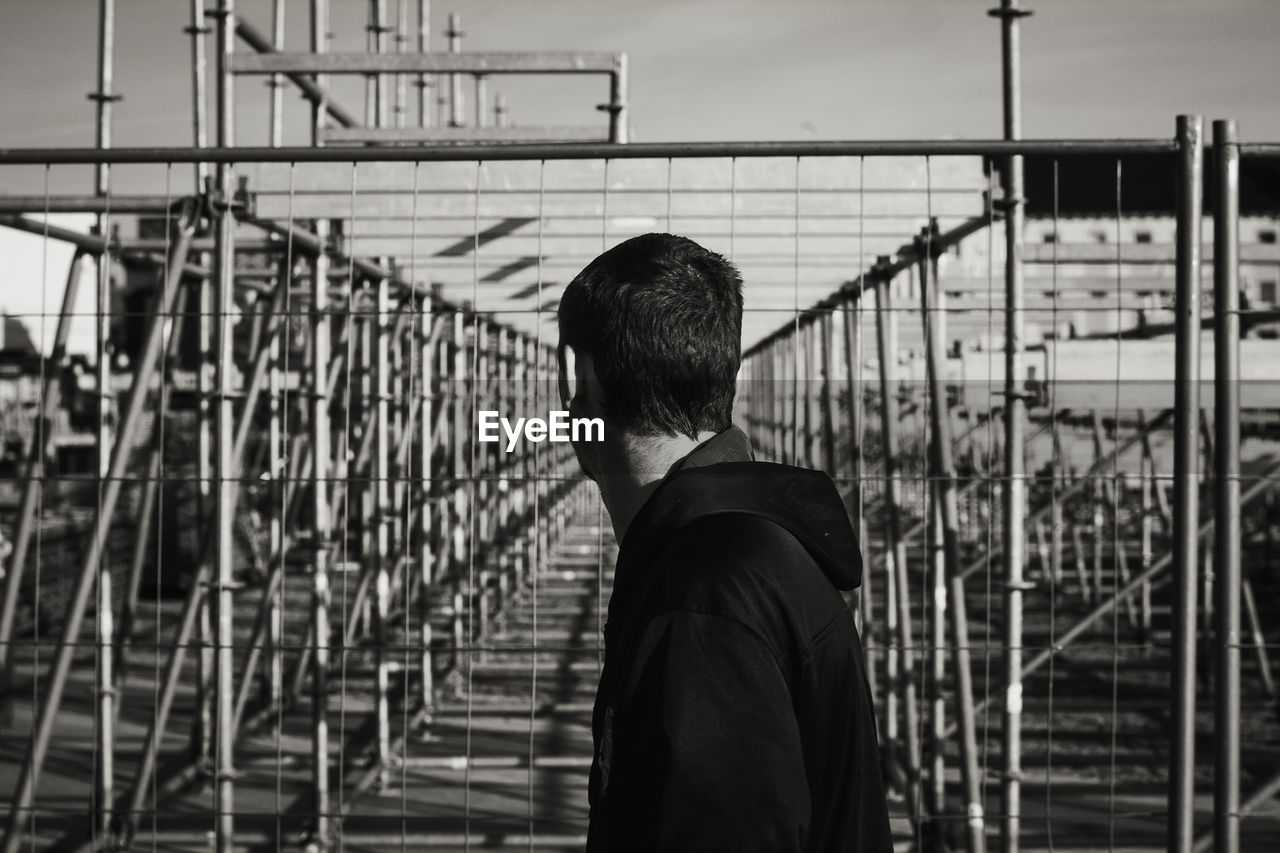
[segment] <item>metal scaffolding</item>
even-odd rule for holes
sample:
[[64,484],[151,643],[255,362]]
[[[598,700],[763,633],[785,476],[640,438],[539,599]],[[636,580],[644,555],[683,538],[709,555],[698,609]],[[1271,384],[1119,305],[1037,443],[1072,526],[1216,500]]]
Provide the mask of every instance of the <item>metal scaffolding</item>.
[[[846,497],[869,567],[855,599],[900,840],[925,850],[1052,847],[1055,820],[1086,831],[1055,811],[1055,741],[1070,703],[1057,675],[1069,667],[1107,685],[1101,705],[1111,788],[1070,777],[1111,810],[1096,838],[1115,843],[1120,736],[1151,737],[1120,714],[1169,714],[1174,730],[1152,750],[1167,762],[1167,800],[1142,799],[1134,846],[1238,851],[1251,814],[1280,790],[1280,777],[1261,779],[1241,801],[1243,719],[1276,696],[1265,620],[1276,608],[1255,598],[1245,555],[1273,552],[1277,460],[1241,457],[1241,409],[1274,412],[1280,405],[1243,377],[1240,291],[1240,162],[1280,156],[1277,146],[1241,144],[1233,122],[1216,121],[1207,147],[1200,117],[1183,115],[1167,140],[1021,140],[1017,2],[1001,3],[1006,120],[1002,140],[767,143],[627,143],[627,58],[620,54],[492,54],[461,51],[461,22],[449,16],[446,52],[431,52],[428,3],[369,3],[368,53],[329,53],[328,3],[310,0],[309,51],[286,50],[283,1],[275,0],[269,38],[226,1],[191,3],[193,147],[116,149],[111,144],[113,2],[102,0],[95,148],[0,150],[0,167],[94,165],[93,195],[0,198],[1,224],[75,247],[23,467],[0,608],[0,696],[24,753],[15,763],[2,852],[85,842],[65,821],[67,779],[61,733],[85,720],[90,765],[88,842],[95,847],[198,843],[338,848],[345,844],[566,846],[580,843],[585,817],[575,786],[590,759],[582,721],[600,664],[602,604],[610,585],[603,510],[566,444],[526,442],[513,449],[478,441],[480,412],[547,413],[555,400],[554,298],[576,269],[631,228],[704,231],[764,282],[751,298],[736,414],[761,458],[827,470]],[[1180,194],[1174,222],[1172,373],[1154,404],[1122,399],[1124,329],[1115,327],[1114,373],[1100,376],[1115,405],[1062,406],[1075,375],[1060,359],[1056,182],[1050,304],[1029,291],[1025,157],[1070,163],[1105,157],[1116,169],[1115,227],[1124,213],[1118,176],[1127,157],[1164,156]],[[42,601],[52,565],[40,548],[59,477],[50,460],[81,273],[93,262],[97,281],[93,497],[64,598]],[[508,72],[608,76],[608,128],[511,128],[489,118],[487,78]],[[1204,172],[1212,174],[1214,379],[1212,430],[1199,395]],[[1198,660],[1213,660],[1214,796],[1209,833],[1195,805]],[[237,145],[235,78],[266,74],[271,82],[268,146]],[[192,192],[117,195],[110,172],[118,164],[195,167]],[[134,342],[113,330],[114,261],[151,276]],[[310,146],[285,146],[285,81],[310,103]],[[334,102],[328,80],[343,73],[367,78],[363,120]],[[1121,666],[1141,670],[1158,708],[1119,701]],[[96,233],[82,234],[35,218],[59,209],[97,213]],[[213,35],[213,145],[207,143],[205,36]],[[189,539],[186,565],[162,558],[164,535]],[[154,220],[151,233],[122,237],[112,225],[129,216]],[[986,276],[985,315],[967,294],[964,276]],[[154,609],[143,605],[144,567],[155,563]],[[1197,625],[1211,619],[1213,651],[1197,650]],[[474,120],[464,122],[464,77],[474,81]],[[125,525],[137,536],[118,554],[111,533]],[[1028,328],[1049,316],[1054,333],[1034,342]],[[1114,298],[1119,307],[1126,259],[1116,256]],[[37,613],[31,634],[18,624],[24,606]],[[971,159],[948,183],[948,159]],[[128,371],[111,369],[126,341]],[[185,725],[190,745],[166,744]]]

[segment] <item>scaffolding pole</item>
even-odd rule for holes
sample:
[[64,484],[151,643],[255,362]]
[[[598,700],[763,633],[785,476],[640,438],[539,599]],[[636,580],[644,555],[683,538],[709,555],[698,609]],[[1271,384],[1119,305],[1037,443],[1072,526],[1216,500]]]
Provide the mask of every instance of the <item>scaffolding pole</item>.
[[[312,447],[311,485],[312,489],[312,561],[311,634],[313,642],[312,667],[312,802],[315,818],[312,841],[321,853],[327,850],[331,842],[328,764],[328,720],[329,614],[328,552],[331,537],[328,490],[331,453],[326,370],[330,353],[330,321],[327,297],[329,261],[326,252],[322,250],[316,255],[311,282],[311,313],[312,325],[310,435]],[[316,236],[322,247],[328,242],[328,222],[316,221]]]
[[[280,147],[283,143],[283,92],[284,82],[282,74],[277,73],[270,76],[268,84],[271,90],[269,121],[270,125],[270,147]],[[272,49],[278,52],[284,50],[285,34],[285,0],[272,0]]]
[[[397,74],[395,80],[394,117],[393,126],[397,128],[405,128],[407,124],[408,107],[407,102],[407,74]],[[396,24],[396,54],[403,54],[408,51],[409,35],[409,13],[408,0],[398,0]]]
[[[208,146],[207,121],[207,100],[205,36],[211,31],[205,22],[204,0],[190,0],[191,21],[185,31],[191,38],[193,146],[199,150]],[[202,161],[194,161],[195,193],[205,191],[208,178],[209,164]]]
[[418,421],[419,439],[419,474],[417,478],[421,489],[419,525],[421,537],[419,549],[419,608],[421,639],[421,666],[420,698],[425,724],[431,724],[435,710],[435,696],[430,609],[435,579],[435,561],[433,511],[437,499],[432,481],[433,465],[437,442],[437,433],[434,416],[434,405],[438,389],[436,371],[436,353],[439,348],[443,324],[433,312],[433,300],[425,296],[421,302],[422,317],[420,409]]
[[376,757],[379,788],[386,787],[390,765],[389,672],[388,661],[390,588],[392,506],[390,502],[391,424],[391,383],[389,349],[393,335],[399,337],[399,324],[393,333],[389,322],[390,309],[389,281],[381,277],[374,286],[375,314],[371,326],[374,361],[374,394],[375,438],[372,491],[373,495],[374,582],[373,637],[375,648]]
[[1240,673],[1241,561],[1239,343],[1239,148],[1235,121],[1213,122],[1214,198],[1215,417],[1216,443],[1214,486],[1215,530],[1214,534],[1216,675],[1215,688],[1214,848],[1221,853],[1239,853],[1240,801],[1241,694]]
[[[973,686],[964,583],[961,573],[961,546],[951,418],[944,373],[944,336],[934,303],[939,292],[937,258],[925,239],[926,248],[919,266],[920,272],[921,301],[929,388],[932,440],[929,444],[936,499],[936,520],[940,527],[942,576],[946,581],[936,593],[937,620],[945,619],[949,608],[952,673],[960,738],[961,779],[965,804],[966,840],[969,853],[985,853],[985,822],[982,801]],[[947,736],[941,720],[936,720],[940,743]],[[936,635],[941,638],[940,626],[935,626]]]
[[[109,830],[111,802],[114,795],[115,705],[113,662],[114,631],[113,574],[105,547],[98,557],[94,620],[96,641],[95,660],[95,680],[96,694],[94,727],[95,739],[93,822],[95,834]],[[111,276],[114,256],[109,245],[97,259],[96,317],[96,359],[95,370],[97,405],[96,452],[99,483],[107,476],[113,450],[112,415],[114,395],[111,386],[113,356],[111,344]],[[111,148],[113,105],[120,98],[113,93],[115,10],[114,0],[99,0],[97,90],[88,97],[96,103],[96,146],[102,150]],[[94,166],[95,193],[106,200],[106,210],[97,216],[96,230],[99,236],[110,241],[113,227],[110,209],[110,165],[100,163]],[[99,488],[98,514],[102,513],[102,494]]]
[[610,102],[600,108],[609,113],[609,143],[627,143],[629,139],[629,110],[627,102],[628,88],[627,54],[619,54],[615,60],[615,66],[610,75]]
[[[327,75],[316,74],[314,83],[318,90],[315,97],[311,98],[311,147],[316,148],[323,146],[323,131],[326,126],[328,117],[333,114],[333,109],[329,102],[326,92],[328,81]],[[329,4],[327,0],[310,0],[310,49],[312,53],[321,54],[328,51]],[[345,122],[335,116],[343,126],[353,126],[355,121]]]
[[[425,128],[433,126],[433,107],[431,91],[433,83],[431,76],[420,72],[417,76],[416,85],[419,91],[418,98],[419,113],[418,120],[419,128]],[[428,53],[430,46],[430,7],[429,0],[417,0],[418,18],[418,53],[423,54]]]
[[[890,742],[898,732],[896,707],[899,698],[903,707],[901,734],[905,742],[906,789],[903,793],[911,819],[918,820],[921,815],[918,785],[920,778],[919,716],[916,697],[910,599],[905,542],[901,534],[902,489],[899,475],[897,357],[896,332],[897,320],[893,307],[891,278],[882,278],[876,290],[876,317],[881,399],[881,424],[884,459],[886,529],[885,546],[888,568],[886,583],[886,610],[890,631],[896,628],[897,652],[890,641],[887,647],[888,683],[891,699],[887,706]],[[889,259],[881,256],[877,266],[887,266]]]
[[[372,73],[366,76],[366,126],[373,128],[386,128],[386,75],[381,73]],[[373,54],[380,55],[386,53],[386,33],[388,32],[385,0],[369,0],[368,51]]]
[[[1026,403],[1023,389],[1024,299],[1021,257],[1024,213],[1022,157],[1015,153],[1006,158],[1004,179],[1005,249],[1005,432],[1004,463],[1006,482],[1003,498],[1004,606],[1005,651],[1004,666],[1005,697],[1002,724],[1002,816],[1000,837],[1001,853],[1017,853],[1019,845],[1022,769],[1021,763],[1023,594],[1027,586],[1023,578],[1024,550]],[[1019,20],[1030,13],[1018,8],[1017,0],[1002,0],[1000,8],[991,12],[1001,20],[1003,87],[1003,137],[1013,143],[1021,139],[1021,86]]]
[[1174,460],[1175,505],[1173,522],[1174,576],[1172,608],[1171,713],[1174,729],[1170,744],[1168,849],[1173,853],[1191,853],[1194,841],[1195,686],[1199,493],[1199,375],[1201,230],[1203,159],[1203,122],[1200,116],[1178,116],[1176,137],[1179,144],[1176,263],[1176,322]]
[[[450,127],[463,127],[462,116],[463,109],[462,98],[462,83],[461,74],[451,72],[448,76],[449,86],[449,118],[448,123]],[[450,13],[448,20],[448,27],[446,34],[448,41],[448,53],[453,54],[461,53],[461,41],[463,34],[460,28],[460,16],[455,13]]]
[[[197,411],[196,418],[197,534],[201,541],[205,539],[211,514],[213,415],[211,408],[215,365],[213,359],[214,336],[213,315],[214,283],[211,276],[200,279],[197,289]],[[210,642],[211,620],[208,598],[204,590],[198,590],[197,632],[199,651],[196,661],[196,714],[191,733],[190,752],[201,772],[208,772],[211,766],[211,736],[213,720],[211,679],[214,667]],[[207,13],[203,0],[192,0],[192,24],[189,30],[192,36],[193,62],[193,114],[197,147],[204,148],[208,143],[208,86],[205,36],[214,31],[204,21],[217,13]],[[213,191],[208,163],[197,163],[196,194]],[[201,253],[201,265],[208,265],[208,254]]]
[[[235,372],[232,315],[234,305],[235,219],[231,206],[235,188],[231,164],[220,164],[216,171],[215,274],[217,323],[216,368],[217,372],[215,538],[216,571],[215,624],[215,802],[216,806],[215,845],[218,853],[230,853],[234,848],[234,808],[233,655],[233,536],[236,489],[240,469],[233,455]],[[217,144],[223,147],[234,146],[234,91],[230,65],[234,42],[234,0],[219,0],[217,31]]]

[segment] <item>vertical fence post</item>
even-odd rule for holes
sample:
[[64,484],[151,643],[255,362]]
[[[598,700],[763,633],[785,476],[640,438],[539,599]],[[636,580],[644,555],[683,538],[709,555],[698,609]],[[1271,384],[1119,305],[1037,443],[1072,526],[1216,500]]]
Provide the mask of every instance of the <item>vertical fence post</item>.
[[[233,457],[234,416],[233,377],[235,372],[232,315],[235,280],[235,221],[230,205],[235,191],[231,164],[217,166],[219,213],[215,235],[217,323],[217,356],[216,469],[217,474],[215,551],[217,559],[216,603],[215,722],[217,827],[215,844],[219,853],[230,853],[234,846],[234,737],[232,726],[234,693],[233,674],[233,551],[234,505],[238,474]],[[234,99],[230,65],[234,44],[234,0],[220,0],[217,34],[217,144],[223,148],[234,144]]]
[[1168,849],[1173,853],[1191,853],[1194,824],[1195,680],[1197,591],[1196,584],[1199,518],[1198,445],[1199,415],[1200,283],[1203,153],[1202,142],[1203,122],[1200,116],[1177,117],[1178,185],[1176,252],[1176,333],[1174,463],[1175,502],[1173,523],[1174,573],[1172,617],[1172,715],[1174,730],[1170,753]]
[[[97,568],[95,623],[97,637],[95,729],[97,757],[94,763],[94,820],[97,831],[108,832],[114,788],[114,706],[116,702],[113,671],[114,606],[112,588],[113,576],[107,549],[102,549]],[[97,233],[105,239],[104,251],[98,257],[96,333],[97,357],[95,368],[98,411],[96,436],[97,474],[100,480],[106,477],[112,451],[111,413],[114,396],[111,385],[113,355],[110,351],[111,325],[111,271],[114,257],[111,245],[111,219],[109,214],[97,216]],[[113,104],[118,98],[113,92],[115,0],[99,0],[97,90],[90,96],[96,103],[96,144],[99,149],[111,148]],[[95,165],[95,193],[110,200],[110,165],[100,163]],[[123,442],[133,437],[117,434],[116,441]]]
[[[213,406],[215,370],[215,283],[213,277],[203,277],[198,284],[197,403],[196,467],[197,479],[197,518],[195,540],[203,546],[211,534],[214,424]],[[213,720],[212,704],[214,660],[212,647],[210,601],[206,588],[198,593],[197,647],[195,688],[197,709],[191,735],[190,750],[201,771],[207,773],[210,769]]]
[[1214,849],[1223,853],[1236,853],[1239,849],[1240,763],[1240,664],[1241,546],[1239,426],[1239,301],[1238,292],[1239,200],[1239,150],[1235,121],[1214,121],[1214,257],[1216,470],[1214,475],[1216,600],[1215,615],[1216,665],[1215,726]]
[[[1005,430],[1004,465],[1007,480],[1003,497],[1003,523],[1005,642],[1002,741],[1003,759],[1001,853],[1015,853],[1019,848],[1021,789],[1022,632],[1025,492],[1025,401],[1022,392],[1024,301],[1021,259],[1024,214],[1022,157],[1013,154],[1005,160],[1003,207],[1005,214],[1005,282],[1006,288],[1004,360]],[[1021,138],[1021,92],[1019,19],[1030,13],[1018,8],[1017,0],[1002,0],[1000,8],[990,13],[1001,19],[1002,45],[1004,139],[1016,140]]]
[[[196,431],[197,517],[195,540],[203,545],[212,519],[213,400],[215,371],[214,356],[214,280],[205,276],[198,284],[197,427]],[[196,665],[196,698],[197,712],[193,727],[190,747],[193,758],[204,773],[210,769],[212,743],[213,715],[212,705],[214,658],[211,640],[212,620],[207,589],[198,591],[198,614],[197,631],[199,652]],[[218,13],[204,11],[204,0],[194,0],[192,14],[200,16],[199,22],[193,21],[193,33],[195,104],[195,125],[197,145],[203,146],[207,137],[206,66],[203,36],[211,31],[204,24],[204,18]],[[196,167],[201,183],[196,189],[198,193],[215,189],[209,182],[209,167],[205,165]],[[215,92],[222,92],[220,77],[215,82]],[[215,123],[222,118],[218,113],[214,117]],[[220,42],[214,49],[220,52]]]

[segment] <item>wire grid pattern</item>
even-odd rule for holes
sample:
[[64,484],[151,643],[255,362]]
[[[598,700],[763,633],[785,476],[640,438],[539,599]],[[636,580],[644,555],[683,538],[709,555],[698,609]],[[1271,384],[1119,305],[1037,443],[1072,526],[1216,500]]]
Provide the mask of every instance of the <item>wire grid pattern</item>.
[[[863,631],[900,842],[925,847],[979,825],[993,844],[1000,821],[1001,716],[1001,475],[1004,297],[994,170],[975,157],[728,158],[467,163],[233,164],[255,195],[238,210],[234,313],[214,311],[208,218],[170,215],[174,166],[160,163],[165,203],[149,224],[111,213],[113,179],[100,232],[133,225],[115,253],[129,268],[94,263],[99,292],[141,294],[133,303],[104,298],[93,319],[109,326],[89,364],[120,360],[111,382],[125,388],[147,362],[135,339],[162,341],[156,375],[84,419],[124,461],[122,477],[47,459],[62,410],[97,402],[90,382],[54,398],[49,373],[66,365],[41,359],[32,445],[38,521],[4,661],[9,738],[0,779],[11,796],[48,695],[50,662],[63,648],[72,686],[59,705],[30,809],[21,814],[22,842],[29,850],[111,838],[158,850],[199,845],[223,813],[233,814],[238,840],[259,846],[576,847],[584,839],[591,697],[602,660],[602,623],[615,553],[604,508],[565,444],[476,441],[480,411],[538,417],[562,405],[555,381],[555,303],[569,278],[597,252],[646,229],[683,233],[736,260],[748,285],[738,417],[761,458],[828,470],[846,496],[863,538],[867,583],[851,600]],[[1026,312],[1045,334],[1027,354],[1030,390],[1025,624],[1020,839],[1025,848],[1163,846],[1163,774],[1169,514],[1168,381],[1132,381],[1128,316],[1143,299],[1128,283],[1143,267],[1127,261],[1122,159],[1115,161],[1112,262],[1082,272],[1057,257],[1066,240],[1055,162],[1051,255],[1026,288],[1050,287]],[[234,778],[218,765],[214,557],[215,487],[229,479],[234,484]],[[1257,595],[1246,712],[1262,749],[1274,749],[1266,595]],[[1273,561],[1275,459],[1260,451],[1244,488],[1250,548]],[[94,635],[58,643],[78,558],[97,591],[115,592],[91,607]],[[234,466],[217,471],[214,376],[227,370],[236,398]],[[79,540],[114,478],[123,495],[99,556]],[[1075,341],[1059,333],[1066,299],[1080,327],[1113,321],[1111,333]],[[44,228],[41,304],[57,298]],[[212,341],[225,328],[235,341],[233,364],[216,362]],[[952,436],[948,467],[929,448],[940,423]],[[127,393],[144,400],[131,431],[121,422]],[[1274,828],[1274,806],[1244,826],[1263,837]],[[977,725],[975,752],[956,733],[963,712]],[[956,629],[955,581],[963,581],[964,637]],[[970,802],[962,776],[973,770],[981,796]],[[938,371],[948,403],[941,412],[930,371]],[[959,691],[961,652],[972,687]],[[46,200],[55,166],[42,169]]]

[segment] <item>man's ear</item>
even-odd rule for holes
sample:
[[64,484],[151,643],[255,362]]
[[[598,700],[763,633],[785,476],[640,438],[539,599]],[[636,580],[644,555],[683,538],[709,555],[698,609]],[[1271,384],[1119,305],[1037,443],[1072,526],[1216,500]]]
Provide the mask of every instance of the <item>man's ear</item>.
[[579,383],[585,384],[588,398],[593,402],[596,407],[603,409],[608,402],[596,371],[593,355],[583,352],[576,360],[577,379]]
[[582,400],[589,400],[598,405],[604,398],[603,393],[591,354],[579,351],[571,345],[561,343],[556,350],[559,366],[559,388],[562,404],[567,407],[570,401],[582,394]]
[[557,384],[562,406],[567,409],[573,397],[576,365],[573,348],[561,342],[557,348]]

